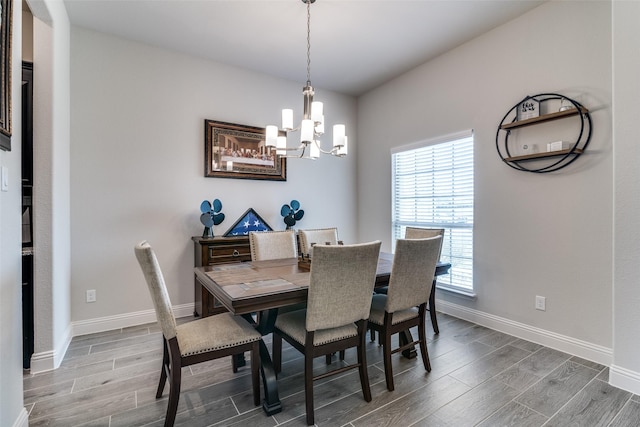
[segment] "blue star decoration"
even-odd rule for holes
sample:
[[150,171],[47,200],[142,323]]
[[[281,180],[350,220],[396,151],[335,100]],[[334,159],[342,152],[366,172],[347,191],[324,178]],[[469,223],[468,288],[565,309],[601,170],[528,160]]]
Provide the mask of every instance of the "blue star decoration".
[[239,236],[248,235],[252,231],[271,231],[271,228],[259,218],[255,212],[251,209],[244,214],[244,215],[236,224],[226,235],[229,236]]

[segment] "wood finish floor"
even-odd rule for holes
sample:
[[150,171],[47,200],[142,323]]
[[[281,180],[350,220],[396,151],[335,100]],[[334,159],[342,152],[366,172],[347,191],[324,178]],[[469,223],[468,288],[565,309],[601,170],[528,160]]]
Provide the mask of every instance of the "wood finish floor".
[[[439,313],[440,335],[434,336],[432,330],[428,346],[432,367],[430,374],[424,370],[420,358],[409,360],[393,355],[395,391],[388,392],[385,385],[381,346],[368,342],[367,358],[373,399],[369,404],[362,397],[357,370],[320,381],[315,384],[315,419],[318,426],[519,426],[640,426],[640,397],[608,385],[608,369],[601,365]],[[24,399],[31,427],[46,426],[162,426],[167,404],[168,384],[162,399],[154,399],[160,372],[162,351],[161,334],[156,324],[129,328],[74,338],[59,370],[33,375],[24,373]],[[229,358],[183,368],[182,387],[176,426],[246,426],[305,425],[303,361],[299,353],[284,342],[282,373],[279,377],[279,389],[284,411],[273,416],[266,416],[260,407],[253,407],[248,366],[233,375]],[[316,370],[327,369],[323,357],[316,360]],[[347,363],[355,358],[355,350],[347,353]]]

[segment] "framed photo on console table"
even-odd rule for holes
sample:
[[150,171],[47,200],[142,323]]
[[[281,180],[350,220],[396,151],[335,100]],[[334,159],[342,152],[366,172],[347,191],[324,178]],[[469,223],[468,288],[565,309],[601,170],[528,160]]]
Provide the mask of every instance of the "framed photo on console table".
[[267,180],[286,181],[286,157],[277,155],[275,147],[267,147],[265,139],[265,128],[209,120],[205,120],[205,177],[212,177]]

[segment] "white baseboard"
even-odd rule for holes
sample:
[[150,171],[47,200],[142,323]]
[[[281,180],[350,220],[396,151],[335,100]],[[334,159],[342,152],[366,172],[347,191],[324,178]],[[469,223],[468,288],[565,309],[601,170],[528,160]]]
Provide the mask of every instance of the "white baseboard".
[[27,427],[29,426],[28,419],[28,414],[27,409],[23,407],[18,417],[13,424],[13,427]]
[[609,382],[611,385],[636,394],[640,394],[640,373],[623,368],[615,365],[611,365],[609,373]]
[[[73,336],[78,336],[130,327],[150,323],[157,322],[155,309],[117,315],[98,318],[75,322],[72,322]],[[173,307],[174,316],[178,318],[182,317],[193,316],[194,310],[194,303],[189,303]]]
[[30,367],[30,372],[33,374],[57,369],[60,365],[65,355],[72,338],[72,330],[71,325],[65,330],[64,335],[55,349],[49,351],[34,353],[31,358]]
[[608,366],[612,364],[612,349],[549,331],[469,308],[442,300],[437,300],[436,305],[438,311],[511,335],[530,341],[592,361]]
[[[31,373],[36,373],[48,371],[59,368],[72,338],[77,336],[107,331],[156,322],[156,317],[155,310],[151,309],[137,312],[99,318],[76,322],[72,322],[58,348],[48,351],[36,353],[32,354],[30,369]],[[194,304],[190,303],[172,307],[176,318],[193,316],[194,308]]]

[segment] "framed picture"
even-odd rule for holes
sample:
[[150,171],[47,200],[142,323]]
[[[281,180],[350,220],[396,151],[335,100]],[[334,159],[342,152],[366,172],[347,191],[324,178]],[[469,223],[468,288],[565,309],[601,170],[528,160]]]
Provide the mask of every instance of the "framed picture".
[[11,124],[11,62],[12,16],[12,0],[1,0],[0,5],[0,57],[0,149],[11,151],[11,135],[12,131]]
[[250,231],[272,231],[272,228],[251,208],[249,208],[231,227],[224,235],[224,237],[244,236],[248,235]]
[[537,117],[539,117],[540,113],[540,102],[532,97],[527,97],[519,104],[517,112],[517,120],[519,121]]
[[[243,125],[209,120],[205,120],[205,177],[212,177],[267,180],[286,181],[286,158],[277,155],[275,147],[267,147],[265,141],[265,129]],[[282,131],[281,136],[286,135]]]

